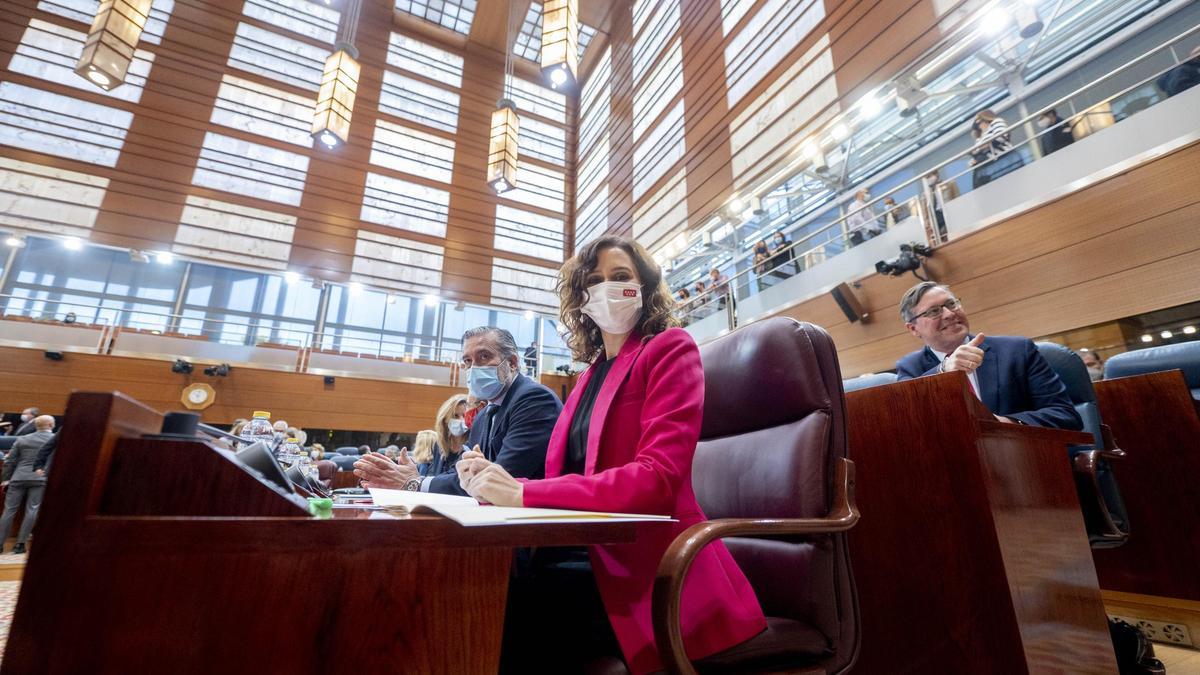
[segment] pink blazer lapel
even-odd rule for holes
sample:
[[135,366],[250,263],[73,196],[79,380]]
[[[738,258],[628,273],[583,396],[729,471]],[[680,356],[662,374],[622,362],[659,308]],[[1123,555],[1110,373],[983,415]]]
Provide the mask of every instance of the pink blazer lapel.
[[561,475],[570,431],[570,422],[573,418],[577,408],[579,400],[593,373],[593,368],[589,366],[578,378],[564,405],[558,421],[555,425],[548,443],[545,470],[546,478],[552,478]]
[[635,331],[628,336],[606,377],[595,402],[590,420],[585,461],[585,475],[590,475],[594,473],[603,426],[614,398],[625,380],[644,345],[641,335]]

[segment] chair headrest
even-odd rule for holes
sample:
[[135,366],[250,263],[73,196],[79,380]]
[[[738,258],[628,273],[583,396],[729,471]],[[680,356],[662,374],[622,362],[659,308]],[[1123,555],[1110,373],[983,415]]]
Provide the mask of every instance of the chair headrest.
[[[800,419],[814,411],[837,408],[836,415],[841,416],[841,384],[836,352],[831,339],[821,327],[784,317],[776,317],[751,323],[701,346],[701,353],[705,374],[705,410],[701,439],[716,438],[775,426]],[[831,396],[837,396],[836,407],[831,400]],[[736,415],[727,414],[733,410],[739,411]]]
[[850,392],[893,383],[897,381],[898,376],[894,373],[876,373],[874,374],[868,374],[853,378],[843,380],[843,387],[845,392]]
[[1131,376],[1176,369],[1182,370],[1188,387],[1192,389],[1200,388],[1200,341],[1147,348],[1123,353],[1112,357],[1105,363],[1105,378],[1111,378]]
[[1063,383],[1073,404],[1092,402],[1096,400],[1094,391],[1088,371],[1081,358],[1072,350],[1060,344],[1048,342],[1039,342],[1035,345],[1040,353]]

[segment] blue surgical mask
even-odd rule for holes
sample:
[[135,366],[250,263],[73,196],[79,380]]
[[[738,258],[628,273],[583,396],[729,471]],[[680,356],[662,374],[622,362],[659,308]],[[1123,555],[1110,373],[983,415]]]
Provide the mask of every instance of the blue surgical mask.
[[505,384],[498,376],[498,366],[472,366],[468,371],[468,390],[470,394],[478,399],[491,401],[499,397],[505,388]]
[[459,418],[454,418],[449,421],[448,427],[452,436],[460,436],[465,435],[468,431],[467,425],[463,419]]

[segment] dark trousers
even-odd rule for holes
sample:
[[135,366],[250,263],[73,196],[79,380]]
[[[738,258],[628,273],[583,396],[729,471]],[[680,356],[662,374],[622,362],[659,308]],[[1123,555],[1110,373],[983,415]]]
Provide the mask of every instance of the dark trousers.
[[35,523],[45,487],[45,483],[10,483],[7,487],[3,514],[0,518],[0,543],[7,539],[14,519],[24,501],[26,510],[17,539],[17,544],[25,544]]
[[509,586],[502,647],[500,673],[507,674],[582,672],[588,664],[607,657],[620,658],[620,649],[606,614],[585,549],[578,548],[536,549],[528,566],[517,564]]

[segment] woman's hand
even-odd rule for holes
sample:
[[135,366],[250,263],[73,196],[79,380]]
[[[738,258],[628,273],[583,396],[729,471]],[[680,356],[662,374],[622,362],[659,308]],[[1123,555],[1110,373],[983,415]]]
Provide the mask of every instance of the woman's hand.
[[490,503],[497,506],[523,506],[523,484],[516,480],[501,466],[485,459],[476,446],[474,450],[466,452],[456,465],[460,483],[469,495],[480,501]]

